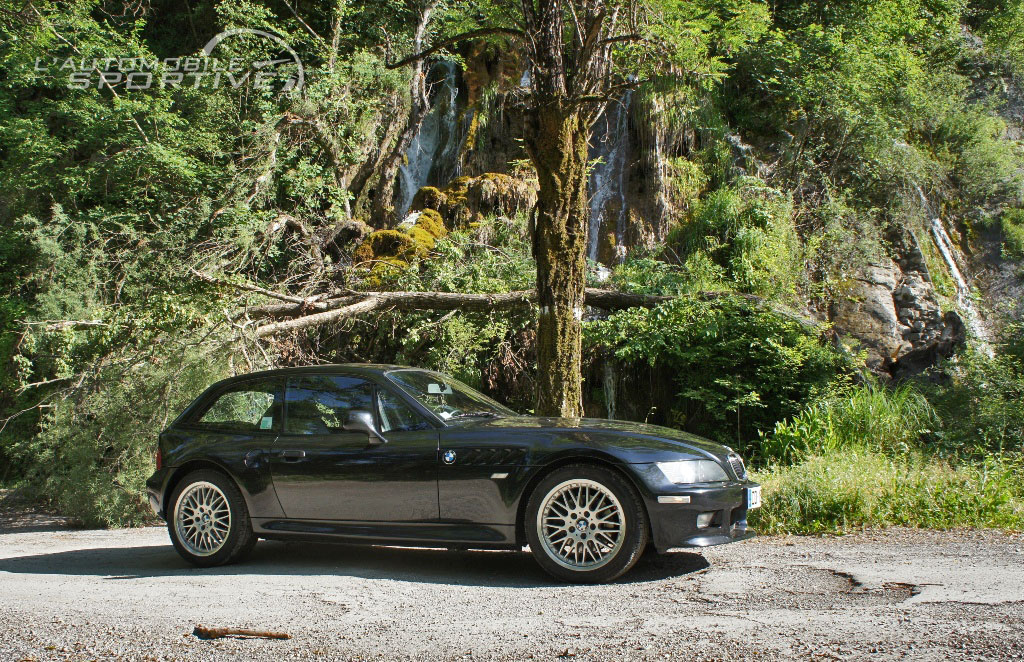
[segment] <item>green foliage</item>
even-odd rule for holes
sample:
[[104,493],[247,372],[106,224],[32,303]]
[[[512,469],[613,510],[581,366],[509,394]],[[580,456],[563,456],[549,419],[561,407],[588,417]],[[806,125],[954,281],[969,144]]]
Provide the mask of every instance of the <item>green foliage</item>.
[[681,267],[651,256],[633,252],[622,264],[615,266],[610,280],[614,287],[624,291],[642,294],[671,295],[681,295],[725,289],[724,270],[708,258],[706,253],[698,252],[691,255]]
[[979,3],[980,32],[984,39],[986,49],[990,51],[997,57],[1003,59],[1018,76],[1024,76],[1024,0],[995,1],[985,0]]
[[179,411],[212,382],[228,375],[223,356],[209,356],[187,351],[182,353],[151,357],[149,362],[138,364],[107,364],[88,378],[89,382],[75,397],[58,403],[43,416],[39,433],[30,439],[14,443],[9,450],[15,459],[25,467],[26,489],[38,499],[89,526],[122,526],[142,523],[152,517],[145,495],[145,481],[154,470],[154,451],[158,433],[169,421],[168,417]]
[[1024,466],[1019,456],[989,456],[975,464],[955,464],[916,452],[895,457],[854,445],[823,455],[812,455],[800,464],[789,466],[778,465],[753,474],[764,486],[763,507],[750,515],[751,524],[761,532],[808,534],[837,533],[868,527],[901,526],[946,529],[956,527],[991,527],[1015,530],[1024,530]]
[[[722,103],[732,111],[733,122],[742,133],[769,137],[774,146],[776,177],[802,193],[806,213],[817,214],[816,207],[838,199],[863,219],[871,219],[883,233],[889,218],[905,219],[908,206],[919,204],[918,187],[948,197],[955,212],[969,206],[986,206],[999,199],[1012,199],[1018,189],[1022,154],[1005,136],[1003,121],[992,110],[1001,101],[977,94],[978,84],[1002,87],[998,82],[967,78],[963,63],[977,58],[962,30],[963,23],[980,15],[961,1],[934,3],[910,0],[903,2],[863,3],[796,2],[780,4],[773,16],[774,30],[741,54]],[[981,10],[982,24],[994,21],[1007,29],[1020,14],[1016,6],[1005,13],[991,9]],[[802,233],[811,241],[820,227]]]
[[711,182],[711,178],[706,172],[703,164],[698,161],[685,158],[678,157],[667,159],[666,164],[666,182],[667,194],[673,201],[685,203],[697,198]]
[[[801,247],[794,227],[792,202],[788,197],[753,178],[742,180],[739,188],[723,188],[715,190],[694,206],[690,219],[670,237],[669,244],[680,244],[680,254],[688,259],[703,254],[720,266],[725,276],[738,291],[776,298],[793,297],[802,272]],[[696,269],[699,262],[691,265]]]
[[1024,453],[1024,357],[1020,353],[1020,336],[1008,338],[1009,343],[993,357],[975,353],[966,353],[943,365],[938,371],[944,378],[936,384],[926,384],[926,392],[944,422],[937,440],[938,446],[946,452],[967,456],[979,456],[989,453]]
[[[943,107],[922,122],[922,131],[933,144],[930,152],[938,165],[939,172],[950,178],[969,201],[980,205],[991,199],[1013,199],[1021,182],[1017,169],[1023,164],[1018,146],[1005,139],[1006,123],[982,105],[973,105],[966,107]],[[955,97],[966,93],[958,90],[952,93]]]
[[[494,362],[505,362],[512,371],[532,371],[522,354],[525,348],[512,340],[516,335],[526,333],[533,323],[532,311],[524,309],[510,313],[506,311],[474,312],[452,311],[445,313],[422,311],[390,314],[378,322],[375,333],[366,333],[359,325],[346,335],[342,344],[349,353],[335,360],[364,360],[371,355],[379,360],[425,367],[447,372],[474,386],[486,388],[481,379],[485,369]],[[536,268],[531,256],[525,216],[510,219],[502,217],[486,219],[474,228],[453,231],[437,241],[430,255],[408,267],[380,273],[377,281],[365,285],[394,290],[490,293],[534,288]],[[494,395],[523,410],[531,406],[532,393],[503,393]]]
[[531,257],[525,217],[519,216],[512,219],[500,217],[486,219],[475,227],[452,231],[436,242],[430,255],[415,266],[403,271],[392,271],[382,283],[390,289],[399,290],[461,292],[472,293],[503,292],[530,288],[534,286],[535,266]]
[[1001,226],[1004,240],[1003,249],[1004,256],[1009,259],[1020,260],[1024,260],[1024,209],[1012,209],[1006,211],[1003,215],[1001,221]]
[[811,393],[823,387],[846,368],[843,358],[819,341],[816,332],[787,317],[739,298],[727,296],[711,300],[681,298],[651,309],[628,309],[587,325],[588,342],[612,349],[617,359],[659,365],[675,376],[677,395],[674,419],[684,428],[745,449],[758,432],[771,429],[777,421],[796,413]]
[[893,454],[904,454],[919,446],[923,439],[936,433],[940,421],[926,398],[913,386],[906,384],[891,389],[875,384],[838,388],[815,399],[794,417],[777,423],[772,432],[760,434],[759,459],[768,462],[797,463],[811,456],[829,456],[855,447]]
[[846,387],[820,396],[792,419],[777,424],[773,433],[761,435],[760,453],[770,464],[755,476],[765,484],[764,510],[754,516],[759,527],[770,532],[809,533],[836,533],[856,528],[894,525],[941,528],[960,526],[1024,528],[1024,445],[1024,362],[1012,351],[993,357],[967,353],[944,367],[945,377],[889,388],[872,385]]
[[848,287],[850,279],[856,277],[861,266],[882,260],[887,253],[876,216],[873,210],[858,209],[848,201],[846,196],[837,195],[830,197],[811,213],[813,231],[808,233],[804,245],[808,275],[813,279],[809,294],[816,297],[830,298],[845,291]]

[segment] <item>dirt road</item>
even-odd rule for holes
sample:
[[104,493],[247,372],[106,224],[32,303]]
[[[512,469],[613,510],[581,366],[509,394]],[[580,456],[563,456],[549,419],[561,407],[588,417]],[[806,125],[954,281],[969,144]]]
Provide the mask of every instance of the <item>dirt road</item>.
[[[67,530],[59,522],[0,522],[0,660],[129,659],[159,660],[353,658],[602,660],[607,659],[870,659],[875,660],[1024,659],[1024,536],[987,532],[871,532],[840,538],[766,538],[690,553],[646,557],[624,580],[608,586],[572,586],[553,583],[526,554],[375,548],[261,542],[246,564],[210,570],[188,568],[174,552],[162,527],[131,530]],[[293,635],[289,641],[241,639],[201,641],[190,634],[196,624],[282,630]]]

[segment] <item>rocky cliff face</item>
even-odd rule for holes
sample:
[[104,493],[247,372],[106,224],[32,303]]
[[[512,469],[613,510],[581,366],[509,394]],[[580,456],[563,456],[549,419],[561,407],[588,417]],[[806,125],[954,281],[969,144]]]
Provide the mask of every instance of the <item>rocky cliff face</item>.
[[922,261],[917,268],[903,268],[894,261],[867,265],[858,276],[847,294],[837,299],[830,307],[829,316],[837,333],[859,350],[865,351],[867,367],[880,374],[902,376],[919,371],[940,357],[949,357],[966,339],[966,328],[959,315],[953,311],[942,312],[934,288]]
[[[967,243],[950,239],[941,220],[926,218],[923,224],[897,223],[896,237],[889,237],[889,257],[862,266],[846,288],[817,310],[849,347],[866,353],[868,367],[883,376],[899,377],[917,372],[954,353],[980,326],[968,270],[990,274],[984,292],[1018,293],[996,257],[980,265],[971,254],[961,255],[958,249]],[[610,267],[623,260],[629,249],[662,243],[673,226],[686,218],[687,209],[700,193],[700,186],[687,187],[685,174],[677,170],[717,141],[725,152],[720,158],[727,178],[748,175],[770,179],[775,165],[769,150],[758,150],[735,134],[713,137],[708,130],[665,120],[665,101],[629,92],[610,102],[594,128],[591,144],[591,217],[588,258]],[[409,211],[437,210],[448,228],[462,227],[489,214],[509,215],[527,210],[534,204],[536,188],[520,140],[523,63],[510,60],[508,55],[479,46],[464,54],[465,70],[439,66],[445,77],[435,123],[427,123],[416,147],[427,145],[440,163],[422,163],[423,152],[409,153],[407,171],[421,174],[418,191],[404,191]],[[941,282],[955,282],[956,294],[938,292],[921,246],[924,241],[934,269],[942,269]],[[1023,122],[1015,104],[1009,104],[1008,120]],[[446,182],[438,176],[444,172],[462,174]],[[1016,99],[1015,86],[1007,95]]]

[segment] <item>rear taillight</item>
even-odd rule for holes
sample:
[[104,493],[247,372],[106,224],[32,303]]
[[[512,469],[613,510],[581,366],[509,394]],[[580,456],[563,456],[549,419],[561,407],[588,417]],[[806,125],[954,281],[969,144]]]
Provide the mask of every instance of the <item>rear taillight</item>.
[[155,457],[156,469],[159,470],[163,468],[163,462],[162,451],[158,448],[156,452]]

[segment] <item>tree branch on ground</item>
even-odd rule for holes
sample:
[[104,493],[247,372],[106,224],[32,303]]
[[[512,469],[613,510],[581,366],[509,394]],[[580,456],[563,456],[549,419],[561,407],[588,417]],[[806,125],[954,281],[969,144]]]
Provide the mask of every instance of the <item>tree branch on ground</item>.
[[253,285],[241,283],[236,283],[219,278],[207,275],[189,266],[189,272],[201,280],[208,283],[252,292],[280,300],[303,305],[307,304],[312,300],[305,298],[297,297],[290,295],[282,294],[260,287]]

